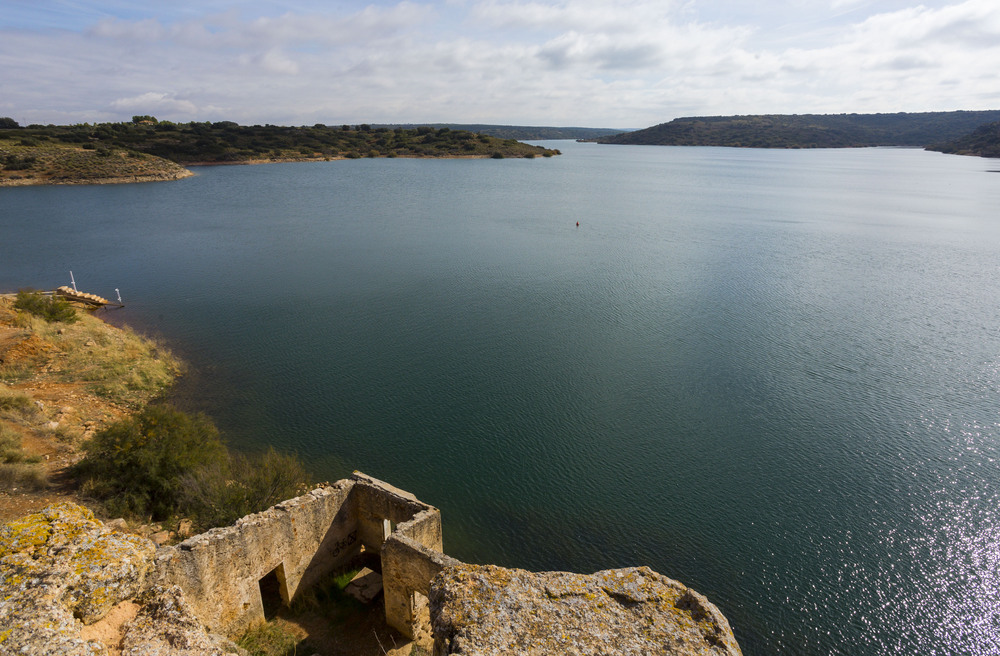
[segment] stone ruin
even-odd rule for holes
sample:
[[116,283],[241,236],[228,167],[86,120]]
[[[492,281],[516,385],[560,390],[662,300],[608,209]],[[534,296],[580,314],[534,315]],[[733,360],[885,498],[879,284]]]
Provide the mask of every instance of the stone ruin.
[[534,573],[491,566],[467,565],[443,554],[441,512],[404,491],[360,473],[314,490],[223,528],[216,528],[160,550],[146,539],[113,531],[77,505],[63,504],[0,527],[0,653],[101,655],[109,652],[96,636],[111,621],[117,645],[111,649],[121,654],[221,654],[240,650],[221,636],[236,636],[268,616],[268,609],[286,605],[328,575],[340,571],[364,556],[379,558],[386,623],[411,641],[431,631],[436,655],[490,656],[504,654],[664,654],[737,655],[741,653],[724,615],[703,596],[647,568],[602,571],[590,576],[562,572]]
[[264,620],[268,592],[276,589],[284,605],[324,577],[345,567],[366,550],[381,555],[382,580],[387,624],[409,639],[415,638],[421,627],[429,626],[428,599],[430,580],[446,566],[460,563],[443,554],[441,511],[416,499],[414,495],[357,472],[352,477],[279,504],[263,512],[243,518],[230,527],[214,529],[158,551],[156,559],[157,579],[180,586],[193,610],[212,631],[236,636],[253,623]]

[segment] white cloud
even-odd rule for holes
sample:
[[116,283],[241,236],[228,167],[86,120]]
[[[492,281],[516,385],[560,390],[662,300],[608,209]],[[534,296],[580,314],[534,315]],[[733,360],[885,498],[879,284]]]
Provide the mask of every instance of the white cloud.
[[[872,14],[870,9],[887,3],[833,1],[822,14],[808,30],[801,21],[793,44],[768,37],[787,28],[750,21],[748,5],[735,3],[569,0],[442,0],[447,4],[411,1],[332,12],[319,5],[255,13],[220,2],[176,6],[171,15],[110,15],[79,31],[11,30],[0,32],[0,94],[10,114],[22,122],[49,122],[70,114],[82,120],[122,120],[137,112],[175,120],[236,120],[243,123],[384,122],[435,121],[597,125],[640,128],[684,114],[783,112],[901,111],[1000,108],[1000,80],[993,64],[1000,60],[1000,2],[984,0],[918,5],[892,0],[895,10]],[[776,4],[754,5],[761,15],[807,5],[796,0],[776,0]],[[710,6],[719,14],[698,13]]]
[[133,97],[116,99],[110,103],[111,108],[116,111],[137,112],[149,114],[160,113],[181,113],[192,114],[198,111],[198,107],[191,101],[176,98],[169,94],[160,92],[147,92]]

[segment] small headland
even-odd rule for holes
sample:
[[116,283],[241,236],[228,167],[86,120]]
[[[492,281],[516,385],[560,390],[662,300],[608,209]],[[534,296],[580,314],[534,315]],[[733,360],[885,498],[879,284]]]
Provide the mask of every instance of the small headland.
[[97,184],[175,180],[193,175],[185,166],[248,164],[376,158],[413,158],[492,159],[551,157],[560,151],[493,136],[443,127],[392,128],[363,125],[285,127],[271,125],[242,126],[230,121],[177,123],[136,116],[131,123],[17,126],[13,120],[0,118],[0,186],[51,184]]

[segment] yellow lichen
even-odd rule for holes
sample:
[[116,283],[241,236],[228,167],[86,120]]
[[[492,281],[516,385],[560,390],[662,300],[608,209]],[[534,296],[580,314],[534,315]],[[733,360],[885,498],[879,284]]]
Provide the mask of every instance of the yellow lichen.
[[9,522],[0,528],[0,558],[12,554],[24,551],[34,551],[47,543],[52,533],[52,528],[49,520],[43,513],[36,513]]

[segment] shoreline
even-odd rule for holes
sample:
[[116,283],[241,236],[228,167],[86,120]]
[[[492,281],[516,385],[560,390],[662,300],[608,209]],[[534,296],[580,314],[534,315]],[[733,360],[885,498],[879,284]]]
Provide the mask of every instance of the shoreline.
[[[253,159],[236,161],[195,161],[174,163],[184,171],[171,174],[120,176],[101,178],[58,179],[31,177],[0,177],[0,188],[53,185],[64,186],[148,183],[153,182],[170,182],[196,176],[196,172],[191,171],[186,167],[241,166],[307,162],[325,162],[364,159],[404,159],[453,160],[493,159],[492,155],[481,154],[469,155],[460,154],[436,156],[414,155],[407,154],[390,157],[385,155],[374,157],[363,156],[359,157],[333,156],[290,158]],[[510,156],[503,159],[527,159],[524,157]],[[546,155],[537,155],[530,159],[546,158]]]
[[62,186],[96,185],[115,184],[125,184],[155,182],[168,182],[193,177],[195,173],[186,169],[183,173],[179,173],[175,175],[121,176],[105,178],[83,179],[57,180],[38,178],[0,178],[0,187],[13,187],[55,185]]
[[79,320],[74,323],[46,323],[43,319],[13,308],[15,294],[1,293],[0,298],[0,431],[5,437],[6,459],[0,462],[0,467],[17,468],[39,467],[44,475],[35,479],[50,482],[33,487],[5,477],[0,493],[0,523],[36,511],[53,502],[69,500],[90,507],[67,477],[67,469],[82,457],[81,445],[97,431],[144,408],[150,402],[168,393],[184,370],[182,362],[154,340],[132,330],[126,325],[116,326],[75,303]]

